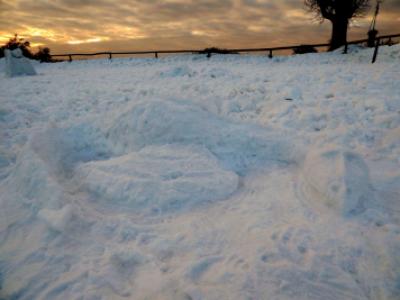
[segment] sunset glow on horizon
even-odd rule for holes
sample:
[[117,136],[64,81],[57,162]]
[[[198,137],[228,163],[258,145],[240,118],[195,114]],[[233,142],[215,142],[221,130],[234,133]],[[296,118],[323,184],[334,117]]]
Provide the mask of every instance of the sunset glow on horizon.
[[[325,42],[329,40],[331,27],[328,21],[321,23],[317,22],[312,14],[306,11],[302,0],[221,0],[217,1],[207,0],[196,1],[192,0],[154,0],[150,1],[106,0],[59,0],[51,1],[39,0],[35,1],[21,0],[0,0],[0,43],[4,44],[15,33],[31,42],[32,47],[45,46],[50,47],[53,53],[58,53],[78,50],[87,52],[112,50],[110,51],[128,50],[201,48],[213,46],[227,48],[250,47],[265,47],[305,43]],[[383,4],[378,20],[378,29],[383,34],[397,33],[400,29],[400,0],[386,0]],[[369,26],[373,9],[371,9],[368,15],[353,22],[349,31],[349,38],[365,38]],[[375,1],[371,1],[372,7]]]

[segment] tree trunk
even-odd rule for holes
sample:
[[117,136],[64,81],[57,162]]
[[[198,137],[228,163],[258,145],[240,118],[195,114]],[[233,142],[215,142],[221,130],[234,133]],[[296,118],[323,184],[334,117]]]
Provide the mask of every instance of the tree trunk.
[[332,51],[346,44],[347,42],[348,19],[344,18],[336,18],[338,19],[331,20],[332,24],[332,36],[331,38],[329,51]]

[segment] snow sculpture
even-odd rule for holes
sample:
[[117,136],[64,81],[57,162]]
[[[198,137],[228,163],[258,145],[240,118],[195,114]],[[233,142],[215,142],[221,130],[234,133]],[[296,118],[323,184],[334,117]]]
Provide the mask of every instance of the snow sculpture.
[[221,168],[218,160],[207,149],[199,149],[194,146],[170,145],[162,146],[148,146],[137,152],[132,152],[123,156],[101,161],[93,161],[80,165],[76,171],[83,188],[95,196],[96,200],[110,207],[119,208],[123,210],[131,210],[144,213],[160,213],[168,211],[180,211],[194,207],[202,203],[208,203],[229,197],[237,189],[239,177],[234,173]]
[[371,203],[373,196],[369,176],[369,171],[368,167],[361,156],[353,152],[337,150],[331,150],[320,153],[311,153],[307,158],[303,170],[304,188],[306,196],[313,206],[319,206],[323,203],[325,206],[335,210],[345,216],[350,216],[359,214],[365,211]]
[[5,71],[6,69],[6,76],[11,77],[13,77],[25,75],[36,75],[36,71],[35,70],[28,59],[27,58],[23,56],[21,49],[18,48],[14,50],[5,49],[6,66]]

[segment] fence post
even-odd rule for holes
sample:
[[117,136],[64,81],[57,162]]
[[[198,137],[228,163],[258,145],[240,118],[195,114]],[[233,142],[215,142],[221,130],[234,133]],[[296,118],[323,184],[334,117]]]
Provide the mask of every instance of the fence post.
[[109,56],[110,61],[112,58],[112,53],[110,51]]
[[343,54],[347,54],[348,52],[348,45],[347,41],[346,41]]
[[157,60],[158,56],[158,52],[155,52],[155,57]]
[[269,50],[269,55],[268,56],[270,59],[273,58],[272,49]]
[[377,38],[376,41],[374,52],[372,60],[372,64],[376,62],[377,57],[380,43],[380,38]]
[[72,62],[72,55],[69,55],[69,62]]

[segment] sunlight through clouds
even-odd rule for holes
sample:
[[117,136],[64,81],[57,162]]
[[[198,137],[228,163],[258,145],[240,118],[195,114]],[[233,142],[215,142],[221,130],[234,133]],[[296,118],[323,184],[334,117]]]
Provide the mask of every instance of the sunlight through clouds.
[[77,44],[92,43],[96,43],[109,40],[109,38],[107,37],[97,37],[95,38],[91,38],[84,40],[73,40],[66,42],[69,44],[73,45]]

